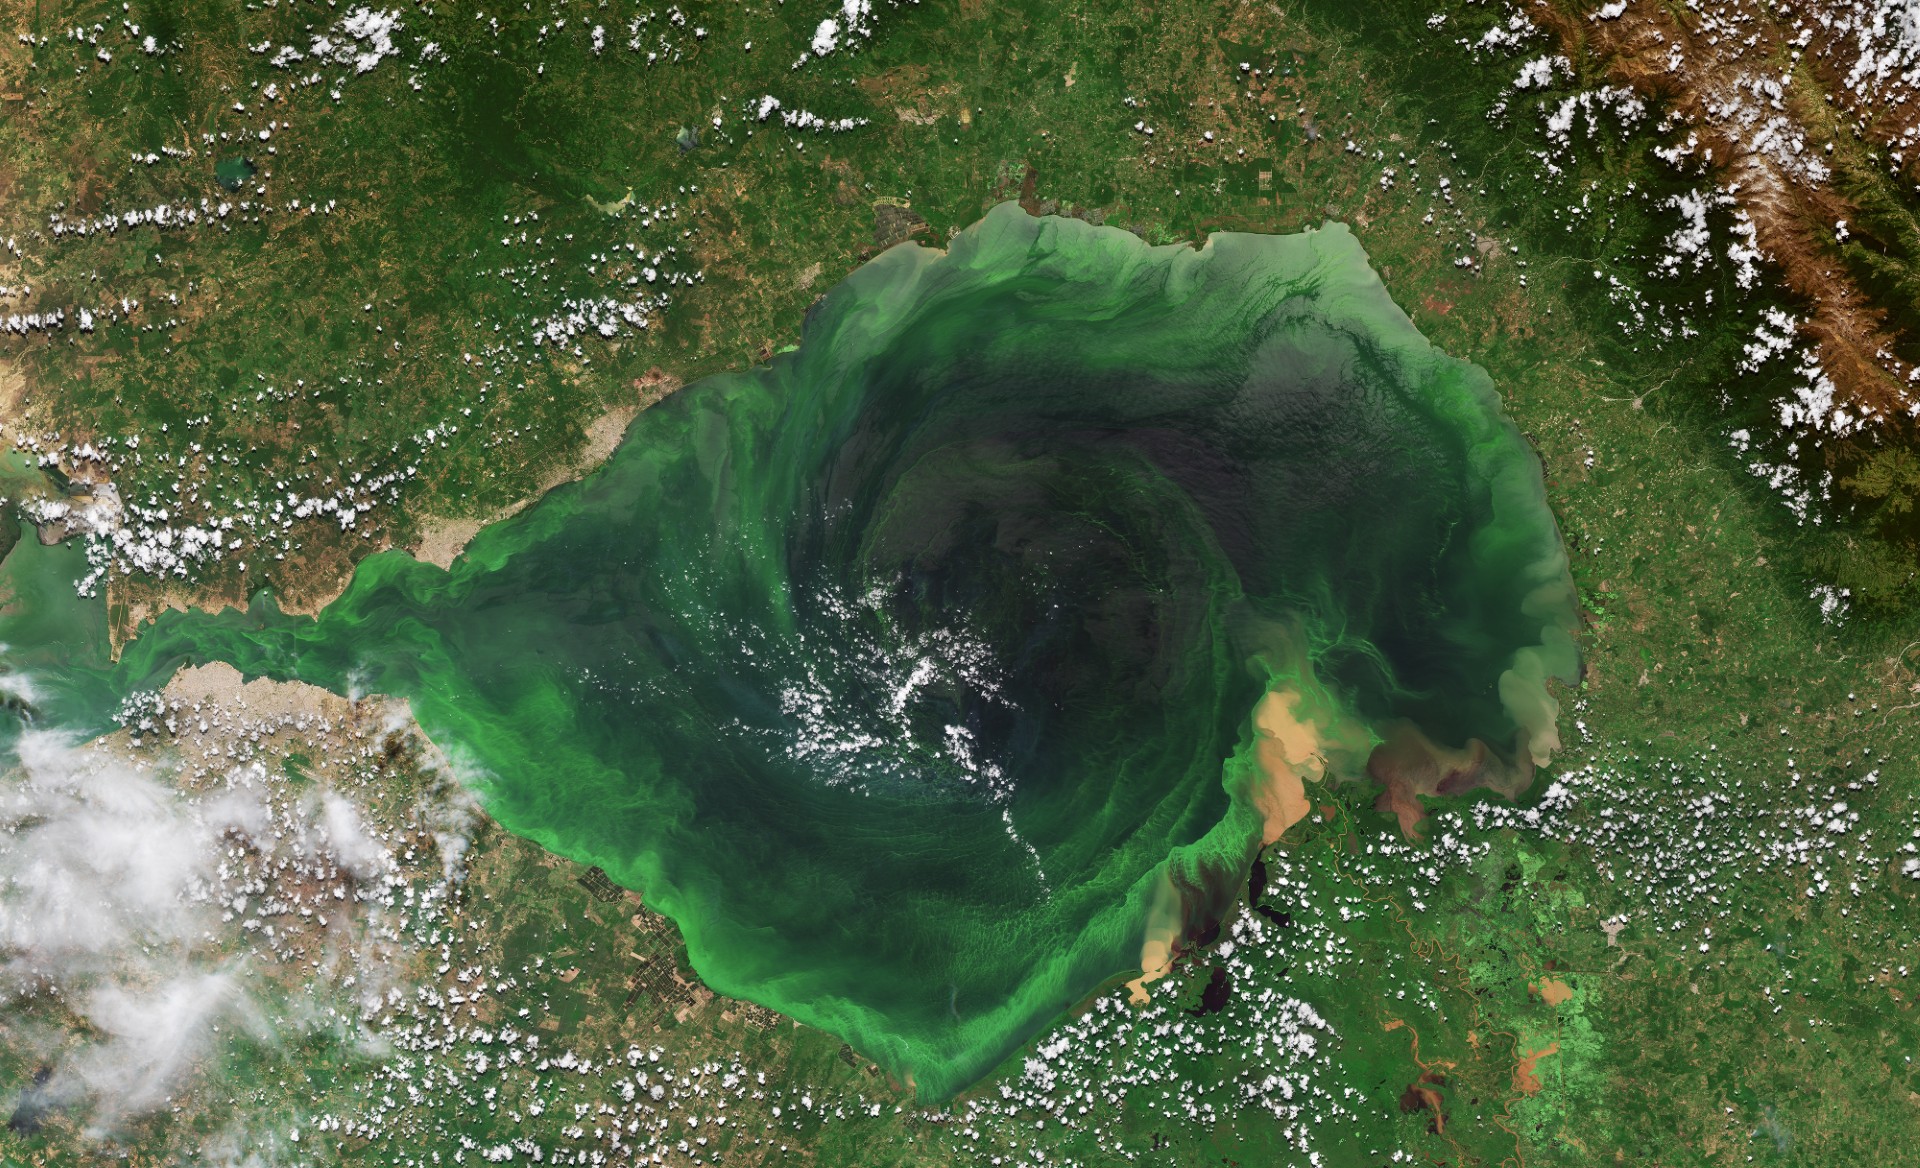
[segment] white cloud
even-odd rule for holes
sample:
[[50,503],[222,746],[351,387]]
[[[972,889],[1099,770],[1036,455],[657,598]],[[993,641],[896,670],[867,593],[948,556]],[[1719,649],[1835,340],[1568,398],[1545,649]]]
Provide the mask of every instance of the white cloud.
[[[255,750],[282,734],[308,732],[297,744],[317,757],[338,745],[346,718],[289,709],[275,723],[262,722],[274,696],[250,693],[234,706],[157,694],[151,700],[161,721],[145,739],[168,762],[152,766],[119,745],[80,745],[55,732],[28,729],[16,743],[11,769],[0,780],[0,1005],[10,1016],[3,1040],[15,1055],[53,1070],[34,1094],[41,1104],[72,1113],[100,1137],[162,1106],[223,1098],[200,1088],[229,1074],[240,1042],[254,1059],[285,1035],[322,1036],[368,1054],[367,1012],[404,985],[419,956],[410,931],[443,900],[479,814],[449,765],[396,812],[433,835],[443,872],[430,854],[403,868],[387,839],[407,838],[348,794],[328,771],[295,786]],[[247,746],[250,757],[229,759],[214,739]],[[160,725],[176,725],[191,741],[161,733]],[[20,1097],[0,1093],[0,1112]],[[372,756],[357,742],[346,757]]]
[[309,50],[312,56],[342,64],[352,64],[357,75],[369,72],[384,59],[399,54],[392,37],[402,28],[399,11],[362,7],[352,11],[325,33],[314,37]]

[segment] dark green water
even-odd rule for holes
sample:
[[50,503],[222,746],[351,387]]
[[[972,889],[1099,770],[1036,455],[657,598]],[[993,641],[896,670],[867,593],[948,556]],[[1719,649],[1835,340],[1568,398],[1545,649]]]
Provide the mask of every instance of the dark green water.
[[489,809],[508,828],[608,872],[679,922],[706,981],[838,1033],[933,1097],[963,1088],[1098,983],[1138,966],[1148,911],[1168,888],[1189,931],[1226,911],[1258,836],[1249,714],[1270,686],[1298,688],[1360,734],[1360,750],[1329,761],[1354,772],[1387,729],[1408,719],[1441,746],[1490,743],[1496,769],[1551,747],[1554,709],[1543,678],[1573,676],[1574,595],[1536,464],[1481,371],[1433,350],[1392,304],[1344,227],[1291,237],[1217,235],[1206,249],[1149,248],[1127,232],[1026,215],[1007,205],[936,252],[904,245],[856,272],[815,307],[798,350],[754,371],[708,379],[643,414],[606,468],[480,535],[451,573],[390,553],[365,561],[347,593],[320,616],[168,614],[126,652],[111,688],[156,684],[184,661],[228,660],[247,672],[404,695],[429,734],[474,771]]

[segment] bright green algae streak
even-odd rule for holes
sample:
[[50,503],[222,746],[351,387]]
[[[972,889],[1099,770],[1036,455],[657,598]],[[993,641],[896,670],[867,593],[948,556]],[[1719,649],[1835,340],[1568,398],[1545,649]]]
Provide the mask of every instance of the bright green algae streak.
[[1258,838],[1249,714],[1270,685],[1292,685],[1377,735],[1401,718],[1447,746],[1478,738],[1509,754],[1550,742],[1554,712],[1543,678],[1573,676],[1573,593],[1536,464],[1480,370],[1434,351],[1394,306],[1343,226],[1290,237],[1216,234],[1205,248],[1150,248],[1130,234],[1000,207],[941,252],[903,245],[855,272],[812,311],[799,349],[757,370],[707,379],[641,415],[606,468],[480,535],[450,573],[394,553],[373,556],[321,616],[167,614],[121,661],[119,688],[158,682],[182,661],[228,660],[248,672],[405,696],[426,731],[475,774],[490,812],[510,829],[609,873],[680,923],[697,969],[712,986],[831,1030],[936,1098],[966,1087],[1087,991],[1139,964],[1144,921],[1167,886],[1190,930],[1225,910]]

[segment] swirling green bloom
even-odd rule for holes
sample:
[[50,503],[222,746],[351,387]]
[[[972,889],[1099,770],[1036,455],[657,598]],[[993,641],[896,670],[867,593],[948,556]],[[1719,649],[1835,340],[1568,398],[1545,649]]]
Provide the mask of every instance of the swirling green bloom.
[[151,683],[186,659],[405,697],[430,737],[471,766],[489,811],[509,829],[606,871],[681,924],[697,971],[714,987],[834,1031],[933,1098],[962,1089],[1093,987],[1142,965],[1143,942],[1189,935],[1226,911],[1253,849],[1275,828],[1274,777],[1364,777],[1427,791],[1481,780],[1514,791],[1556,742],[1547,678],[1573,678],[1574,595],[1537,466],[1482,370],[1436,352],[1391,302],[1349,231],[1336,225],[1292,237],[1217,234],[1203,248],[1149,247],[1130,234],[1000,207],[941,251],[902,245],[855,272],[815,306],[798,349],[754,370],[707,379],[642,414],[605,468],[481,534],[449,572],[391,552],[373,557],[321,616],[169,614],[128,649],[117,684]]

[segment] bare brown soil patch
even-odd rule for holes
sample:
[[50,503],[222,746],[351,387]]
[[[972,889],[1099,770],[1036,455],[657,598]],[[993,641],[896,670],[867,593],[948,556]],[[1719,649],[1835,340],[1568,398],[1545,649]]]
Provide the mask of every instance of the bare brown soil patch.
[[10,429],[21,428],[25,421],[23,407],[27,386],[25,374],[14,364],[0,359],[0,426]]
[[1399,1099],[1399,1108],[1405,1114],[1416,1114],[1423,1111],[1431,1113],[1428,1130],[1433,1134],[1444,1134],[1446,1118],[1443,1098],[1437,1088],[1445,1085],[1446,1077],[1430,1072],[1423,1072],[1415,1082],[1407,1087]]
[[1522,1056],[1516,1065],[1513,1080],[1515,1090],[1526,1095],[1536,1094],[1542,1090],[1544,1085],[1536,1074],[1539,1061],[1558,1052],[1557,1040],[1542,1049],[1530,1052]]
[[1572,987],[1562,980],[1551,978],[1543,978],[1534,988],[1544,1002],[1550,1006],[1559,1007],[1572,999],[1573,993]]

